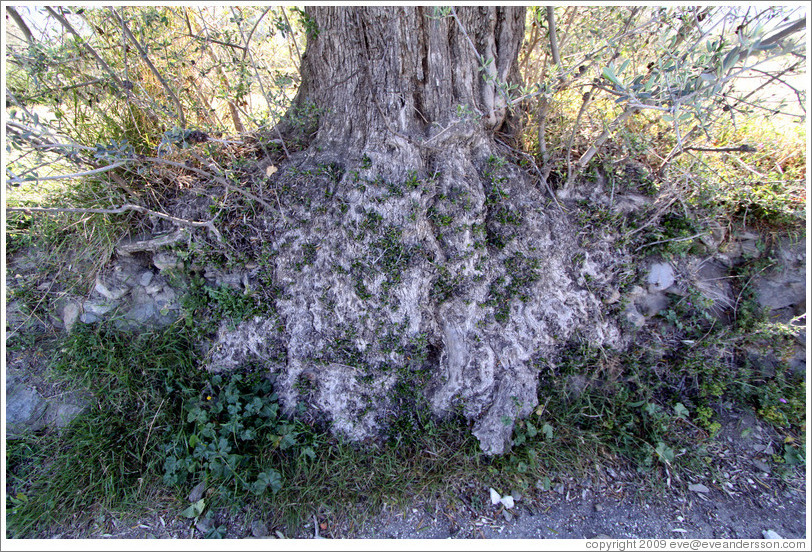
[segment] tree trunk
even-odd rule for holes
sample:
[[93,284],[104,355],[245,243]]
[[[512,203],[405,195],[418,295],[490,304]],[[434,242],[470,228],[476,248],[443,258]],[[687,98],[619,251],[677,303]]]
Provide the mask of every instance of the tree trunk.
[[517,58],[524,32],[525,8],[467,7],[441,14],[439,9],[415,7],[307,7],[311,28],[301,67],[302,85],[281,130],[287,143],[298,142],[300,150],[268,182],[278,191],[281,215],[265,221],[273,251],[272,280],[280,290],[275,306],[280,322],[257,319],[223,335],[212,359],[211,369],[232,369],[249,360],[261,360],[279,375],[277,382],[282,403],[291,411],[302,402],[323,413],[334,429],[356,441],[405,428],[414,409],[426,404],[439,417],[458,413],[474,423],[473,431],[488,455],[507,451],[515,418],[529,415],[537,404],[538,357],[551,354],[578,328],[597,343],[614,335],[612,328],[597,322],[601,307],[572,263],[579,249],[574,230],[554,209],[546,210],[544,197],[519,168],[505,161],[493,135],[498,132],[508,136],[517,129],[500,87],[519,82]]

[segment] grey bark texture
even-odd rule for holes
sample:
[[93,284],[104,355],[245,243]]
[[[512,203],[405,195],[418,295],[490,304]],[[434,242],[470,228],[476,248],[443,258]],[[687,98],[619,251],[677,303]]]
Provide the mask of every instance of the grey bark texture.
[[234,328],[224,326],[210,355],[209,370],[234,370],[247,363],[259,363],[276,374],[281,403],[292,413],[303,404],[323,415],[335,431],[357,442],[386,435],[392,421],[423,404],[438,416],[460,415],[470,421],[485,454],[500,454],[508,450],[515,418],[529,415],[537,404],[538,360],[552,355],[576,332],[595,343],[617,342],[620,332],[601,318],[601,302],[588,290],[584,272],[599,283],[610,255],[596,244],[593,251],[582,251],[577,238],[578,230],[553,207],[519,167],[502,161],[494,132],[510,135],[517,127],[497,84],[519,82],[517,57],[523,36],[525,8],[468,7],[455,10],[459,19],[421,7],[307,7],[307,13],[319,31],[310,33],[302,62],[302,85],[287,121],[280,127],[288,140],[299,139],[302,148],[271,179],[290,190],[279,197],[285,217],[269,216],[262,222],[270,238],[272,280],[279,290],[272,317],[254,319]]

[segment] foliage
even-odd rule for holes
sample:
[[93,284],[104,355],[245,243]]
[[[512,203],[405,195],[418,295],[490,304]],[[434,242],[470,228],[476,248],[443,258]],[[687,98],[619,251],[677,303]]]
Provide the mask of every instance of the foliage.
[[296,439],[302,432],[300,427],[282,417],[276,396],[272,390],[272,383],[267,377],[256,374],[227,376],[215,375],[203,383],[203,389],[185,389],[182,418],[186,425],[165,448],[165,455],[163,481],[170,485],[184,484],[189,480],[224,485],[234,482],[235,488],[260,495],[269,490],[275,494],[283,487],[282,477],[276,469],[264,467],[277,452],[296,451],[301,455],[312,458],[316,456],[312,446],[303,447]]
[[[32,41],[23,41],[10,27],[8,87],[10,118],[8,151],[19,150],[5,170],[14,183],[41,176],[27,160],[34,157],[65,160],[77,167],[95,164],[82,152],[86,147],[125,141],[140,155],[152,155],[166,132],[174,127],[184,132],[202,128],[211,136],[244,131],[249,120],[258,129],[279,120],[292,99],[297,77],[291,54],[304,37],[301,28],[288,22],[287,14],[292,8],[212,7],[207,8],[145,6],[105,8],[31,8],[20,16],[34,29]],[[35,10],[44,21],[44,29],[36,29],[30,10]],[[35,147],[45,142],[59,144],[45,150]],[[101,69],[87,58],[100,60]],[[274,25],[261,24],[265,17]]]
[[[760,11],[726,7],[636,8],[569,7],[529,9],[526,41],[520,63],[527,84],[535,89],[513,99],[528,107],[524,135],[526,147],[535,152],[546,174],[562,185],[569,185],[588,168],[591,160],[601,152],[612,152],[617,157],[629,156],[649,166],[660,177],[679,175],[672,163],[695,146],[710,150],[726,146],[725,128],[745,118],[779,113],[803,118],[804,90],[792,86],[791,79],[781,79],[781,104],[761,98],[768,87],[766,78],[754,88],[739,86],[743,78],[757,76],[789,77],[803,70],[803,56],[795,56],[804,45],[798,40],[797,11],[774,8]],[[741,146],[742,140],[730,145]]]

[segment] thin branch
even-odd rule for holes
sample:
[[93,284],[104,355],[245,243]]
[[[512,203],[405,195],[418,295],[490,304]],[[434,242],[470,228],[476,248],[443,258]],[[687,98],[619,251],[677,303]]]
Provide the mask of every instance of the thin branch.
[[133,35],[127,26],[123,18],[111,7],[110,11],[119,22],[123,31],[127,37],[135,46],[141,57],[155,77],[160,81],[168,95],[175,104],[179,121],[182,128],[186,128],[186,122],[182,106],[179,100],[164,78],[150,60],[146,52],[141,45]]
[[14,7],[7,6],[6,10],[8,14],[15,23],[19,29],[20,29],[29,45],[30,46],[34,45],[36,42],[31,31],[25,22],[19,14]]
[[554,63],[558,68],[560,74],[563,69],[561,63],[558,40],[557,38],[554,11],[554,6],[546,6],[546,15],[548,26],[548,32],[550,43],[551,53]]
[[197,35],[195,35],[190,32],[187,36],[191,38],[197,39],[201,41],[206,41],[216,43],[224,46],[242,50],[245,53],[246,48],[243,46],[227,42],[222,41],[209,37],[204,37]]
[[243,62],[249,54],[249,50],[248,46],[252,37],[256,30],[259,24],[265,16],[273,7],[269,6],[262,13],[257,20],[248,34],[247,38],[244,36],[242,36],[242,27],[238,25],[239,30],[240,28],[241,35],[245,42],[245,44],[243,47]]
[[128,161],[120,161],[120,162],[96,169],[83,172],[64,175],[41,177],[34,177],[27,179],[23,179],[18,177],[10,180],[9,182],[13,183],[27,181],[63,180],[97,174],[109,171],[125,165]]
[[281,9],[286,24],[290,30],[291,39],[293,43],[296,50],[299,61],[299,65],[301,68],[302,57],[297,43],[293,31],[292,27],[285,12],[285,8],[283,5]]
[[172,221],[177,224],[185,226],[207,228],[217,237],[218,241],[223,242],[222,237],[219,231],[214,225],[214,219],[205,222],[193,221],[176,217],[137,205],[129,204],[125,204],[120,207],[108,209],[100,208],[57,208],[35,207],[6,207],[5,212],[22,212],[28,214],[36,212],[47,213],[77,213],[100,214],[121,214],[128,211],[135,211]]
[[709,232],[702,232],[696,234],[692,236],[680,238],[674,238],[656,241],[644,244],[634,250],[635,253],[641,249],[651,246],[664,243],[675,242],[680,242],[692,240],[705,235]]
[[804,18],[796,21],[783,30],[768,38],[759,42],[760,46],[766,46],[777,42],[798,31],[805,29],[806,25],[806,16]]
[[684,148],[684,151],[690,150],[708,152],[738,152],[753,153],[757,151],[753,146],[748,145],[743,145],[731,147],[720,147],[712,148],[708,147],[690,146]]
[[586,93],[584,94],[582,104],[577,116],[566,147],[567,155],[566,153],[567,170],[568,174],[567,181],[569,182],[572,177],[572,170],[571,157],[572,145],[582,117],[593,96],[593,92],[596,87],[593,85],[591,89]]

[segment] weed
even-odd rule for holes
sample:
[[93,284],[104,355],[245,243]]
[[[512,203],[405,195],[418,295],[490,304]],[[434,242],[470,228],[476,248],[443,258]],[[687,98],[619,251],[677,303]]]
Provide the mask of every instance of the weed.
[[540,277],[538,271],[540,267],[538,259],[529,258],[520,253],[517,253],[505,260],[506,274],[495,279],[491,284],[489,291],[489,297],[485,305],[494,307],[494,318],[502,324],[509,319],[510,306],[512,299],[517,298],[524,303],[529,299],[530,285]]
[[241,490],[261,495],[268,490],[275,494],[282,488],[283,482],[280,472],[272,467],[282,461],[278,456],[294,450],[301,455],[313,458],[315,454],[312,446],[300,446],[301,425],[281,417],[276,395],[272,392],[272,381],[260,374],[237,374],[228,376],[214,375],[198,389],[184,389],[184,401],[181,418],[187,423],[164,448],[163,481],[169,485],[183,485],[188,480],[194,482],[202,481],[222,488],[233,484],[233,494],[239,495]]

